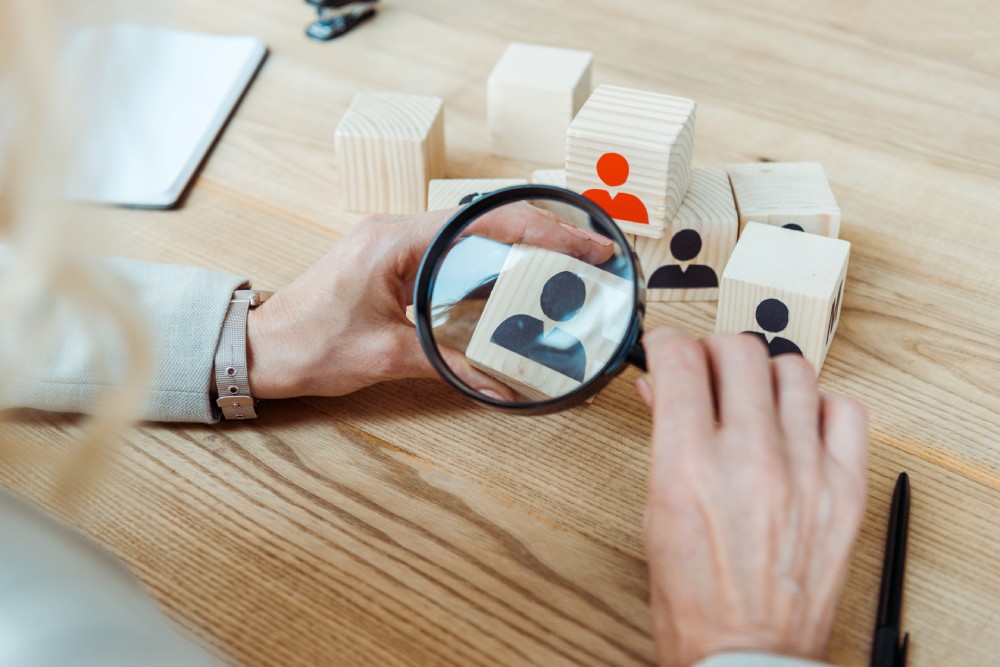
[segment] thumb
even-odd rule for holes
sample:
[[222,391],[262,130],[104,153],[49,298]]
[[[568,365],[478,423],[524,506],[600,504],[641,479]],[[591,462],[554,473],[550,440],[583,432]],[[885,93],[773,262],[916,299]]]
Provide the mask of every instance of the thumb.
[[[424,378],[437,378],[441,377],[428,358],[418,338],[415,327],[411,325],[403,324],[394,329],[395,353],[391,379]],[[451,371],[471,390],[497,400],[512,402],[516,400],[516,394],[511,388],[487,374],[471,366],[463,353],[453,348],[438,346],[439,353]]]

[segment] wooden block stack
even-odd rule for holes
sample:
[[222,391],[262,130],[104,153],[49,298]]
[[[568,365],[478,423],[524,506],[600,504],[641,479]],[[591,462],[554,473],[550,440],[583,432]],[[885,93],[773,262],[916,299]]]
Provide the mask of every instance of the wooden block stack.
[[[603,85],[590,92],[591,53],[535,45],[510,44],[494,67],[487,84],[491,147],[495,154],[544,164],[564,162],[565,169],[535,169],[530,182],[568,188],[599,204],[625,231],[639,258],[649,301],[719,301],[716,330],[757,335],[773,354],[801,353],[820,371],[839,323],[850,245],[838,239],[841,214],[821,164],[808,162],[732,164],[725,170],[692,168],[696,104],[690,99],[653,92]],[[576,389],[602,367],[618,342],[612,321],[623,327],[631,304],[630,282],[562,254],[516,245],[504,264],[466,354],[471,363],[534,399],[548,398]],[[522,179],[443,179],[444,147],[441,99],[391,93],[361,93],[355,99],[337,129],[336,140],[344,202],[352,211],[408,213],[461,206],[486,193],[526,182]],[[585,229],[591,227],[588,214],[545,200],[532,202]],[[549,307],[557,296],[577,304],[563,309]]]
[[745,228],[723,275],[716,325],[716,331],[726,333],[749,333],[759,337],[768,347],[772,356],[785,353],[799,353],[811,362],[818,374],[821,369],[839,322],[850,248],[849,242],[750,221]]
[[507,187],[526,184],[526,179],[436,179],[431,181],[428,187],[428,197],[427,210],[431,211],[455,207],[470,203],[481,196]]
[[591,91],[590,81],[592,53],[538,45],[512,43],[507,47],[488,78],[488,116],[492,153],[520,160],[557,164],[562,162],[565,148],[564,139],[566,129]]
[[689,187],[694,134],[695,104],[692,100],[657,93],[610,86],[598,86],[568,128],[566,138],[566,182],[569,189],[579,192],[601,205],[626,233],[659,238],[676,214]]
[[388,92],[363,92],[357,94],[336,129],[335,143],[342,198],[348,210],[365,213],[416,213],[426,210],[427,187],[430,180],[444,177],[445,150],[442,100],[437,97]]

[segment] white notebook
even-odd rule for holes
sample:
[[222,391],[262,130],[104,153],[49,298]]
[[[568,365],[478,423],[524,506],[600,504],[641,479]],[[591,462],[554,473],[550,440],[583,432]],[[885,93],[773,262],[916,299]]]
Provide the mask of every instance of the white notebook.
[[255,37],[207,35],[125,23],[82,30],[69,43],[63,63],[71,82],[87,82],[74,88],[81,99],[81,151],[71,160],[67,192],[71,199],[136,207],[165,208],[174,207],[267,55],[267,47]]

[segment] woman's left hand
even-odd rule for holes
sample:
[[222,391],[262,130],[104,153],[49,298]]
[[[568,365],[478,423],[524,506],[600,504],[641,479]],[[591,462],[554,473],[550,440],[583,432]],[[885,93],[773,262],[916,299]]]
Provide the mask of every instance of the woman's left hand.
[[[410,216],[369,217],[354,228],[317,263],[248,316],[248,359],[251,389],[258,398],[284,398],[304,395],[339,396],[382,381],[409,378],[438,377],[419,344],[413,324],[406,318],[406,309],[412,302],[414,280],[424,252],[445,221],[454,213],[455,209]],[[494,210],[475,223],[467,232],[510,244],[523,242],[566,253],[592,264],[609,259],[614,249],[610,240],[567,224],[551,213],[523,203]],[[444,351],[449,364],[469,386],[494,398],[513,400],[509,387],[470,366],[460,351]]]

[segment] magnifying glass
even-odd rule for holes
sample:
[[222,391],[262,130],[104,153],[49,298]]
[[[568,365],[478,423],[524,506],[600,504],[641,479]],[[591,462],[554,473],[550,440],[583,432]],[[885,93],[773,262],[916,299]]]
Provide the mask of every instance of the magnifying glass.
[[645,356],[640,343],[645,306],[643,278],[635,255],[621,230],[597,204],[574,192],[554,186],[528,185],[506,188],[474,198],[447,221],[429,247],[421,263],[415,283],[414,310],[418,336],[429,361],[446,381],[477,402],[521,414],[543,414],[571,407],[594,395],[630,363],[645,371]]

